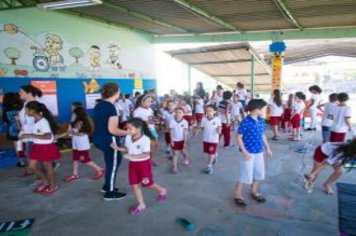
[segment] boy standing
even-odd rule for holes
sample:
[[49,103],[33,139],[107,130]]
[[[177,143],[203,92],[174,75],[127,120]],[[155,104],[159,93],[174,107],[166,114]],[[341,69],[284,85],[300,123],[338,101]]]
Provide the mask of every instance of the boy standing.
[[238,206],[242,207],[246,206],[242,193],[244,184],[251,184],[251,196],[256,202],[263,203],[267,200],[258,192],[258,186],[260,181],[264,180],[265,176],[265,166],[263,152],[263,146],[265,147],[269,157],[271,157],[272,153],[264,133],[265,127],[265,120],[261,118],[264,113],[265,108],[268,104],[262,99],[254,99],[248,103],[247,107],[250,113],[241,123],[238,129],[237,139],[237,143],[243,155],[242,159],[240,161],[240,165],[238,182],[236,186],[234,194],[235,202]]

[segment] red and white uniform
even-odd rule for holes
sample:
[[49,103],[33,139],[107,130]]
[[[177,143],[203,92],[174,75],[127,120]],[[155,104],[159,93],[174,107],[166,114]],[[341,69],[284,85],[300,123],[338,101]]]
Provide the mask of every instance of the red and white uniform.
[[192,108],[189,104],[186,104],[182,106],[182,108],[184,111],[184,118],[188,123],[189,126],[193,125],[192,124],[193,119]]
[[170,129],[169,127],[171,120],[175,119],[174,118],[174,112],[172,112],[172,113],[167,110],[164,110],[162,113],[162,117],[165,122],[166,127],[165,134],[165,140],[167,145],[170,145],[171,141],[170,136]]
[[[73,135],[72,138],[73,161],[79,161],[83,163],[88,163],[92,161],[89,154],[90,146],[89,136],[86,134],[83,134],[79,135]],[[72,128],[72,130],[74,133],[78,133],[78,129],[74,128]]]
[[131,185],[142,184],[142,186],[147,187],[152,186],[154,183],[151,166],[150,159],[150,147],[151,141],[147,136],[143,135],[134,141],[133,137],[131,135],[127,135],[125,141],[125,146],[129,155],[136,155],[147,154],[147,157],[142,159],[136,160],[129,160],[129,184]]
[[237,118],[240,118],[241,114],[241,112],[240,112],[243,108],[243,107],[240,101],[236,102],[236,104],[233,100],[230,104],[231,104],[231,118],[234,122]]
[[204,117],[202,121],[201,126],[203,129],[203,137],[204,153],[210,154],[213,155],[216,153],[218,142],[219,144],[219,137],[218,128],[223,126],[220,118],[218,117],[214,117],[213,119],[209,120],[208,118]]
[[300,128],[301,122],[302,114],[305,108],[305,103],[302,101],[298,102],[294,102],[294,103],[292,107],[292,111],[293,117],[291,119],[292,127],[296,129],[296,128]]
[[337,105],[338,106],[334,106],[332,113],[333,123],[331,129],[331,133],[330,142],[341,142],[345,141],[346,135],[348,131],[348,127],[344,119],[351,118],[352,111],[351,107],[347,106],[343,106]]
[[231,110],[230,101],[226,100],[222,100],[218,105],[218,114],[221,120],[222,124],[222,135],[220,135],[224,137],[224,147],[226,147],[230,146],[231,132],[230,128],[230,124],[227,124],[228,120],[231,116],[230,114]]
[[278,106],[274,101],[272,97],[269,102],[270,110],[270,125],[273,126],[277,126],[279,123],[280,122],[283,111],[283,107],[282,105]]
[[195,120],[200,123],[201,122],[205,112],[204,111],[204,100],[201,98],[200,98],[196,100],[195,107],[195,112],[194,117],[195,115]]
[[133,115],[136,118],[140,118],[144,121],[148,123],[150,129],[155,129],[154,118],[154,114],[152,109],[150,108],[145,109],[147,108],[138,107],[138,108],[134,110]]
[[45,118],[42,118],[34,124],[33,130],[33,134],[38,135],[43,135],[48,133],[52,134],[50,139],[43,139],[33,138],[33,142],[34,144],[32,147],[30,154],[30,158],[34,160],[41,161],[51,161],[55,160],[60,159],[61,155],[56,144],[54,142],[54,136],[51,130],[49,123]]
[[329,102],[324,105],[324,110],[322,120],[322,126],[329,127],[331,127],[333,124],[333,120],[332,118],[333,114],[332,114],[334,110],[337,105],[334,103]]
[[335,150],[339,145],[343,144],[343,142],[327,142],[317,147],[314,153],[314,160],[318,162],[322,162],[326,159],[327,163],[331,165],[335,163],[337,160],[338,155],[335,156],[334,154]]
[[184,119],[180,120],[182,121],[177,121],[176,119],[172,119],[170,122],[169,127],[171,131],[171,141],[173,141],[173,144],[172,149],[175,150],[183,150],[185,137],[184,138],[184,133],[187,132],[188,132],[188,122]]

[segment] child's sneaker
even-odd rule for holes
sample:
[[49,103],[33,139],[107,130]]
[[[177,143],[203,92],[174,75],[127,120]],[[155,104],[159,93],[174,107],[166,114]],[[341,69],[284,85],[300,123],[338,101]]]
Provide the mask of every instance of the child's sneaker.
[[213,167],[210,165],[208,165],[205,171],[205,173],[211,175],[213,172]]

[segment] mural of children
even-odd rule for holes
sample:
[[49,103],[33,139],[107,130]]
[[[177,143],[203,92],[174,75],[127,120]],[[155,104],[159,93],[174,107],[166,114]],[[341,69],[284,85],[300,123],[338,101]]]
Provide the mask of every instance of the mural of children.
[[58,70],[58,67],[62,72],[65,69],[63,57],[59,52],[63,47],[63,41],[61,37],[59,35],[55,34],[47,34],[46,36],[45,47],[45,51],[48,56],[53,72]]
[[90,71],[97,71],[99,70],[101,66],[100,61],[101,53],[100,55],[100,50],[99,46],[95,45],[92,45],[90,48],[89,52],[90,58]]
[[108,60],[111,65],[112,69],[122,69],[122,67],[119,61],[120,47],[116,44],[111,44],[107,47],[109,54],[109,60]]

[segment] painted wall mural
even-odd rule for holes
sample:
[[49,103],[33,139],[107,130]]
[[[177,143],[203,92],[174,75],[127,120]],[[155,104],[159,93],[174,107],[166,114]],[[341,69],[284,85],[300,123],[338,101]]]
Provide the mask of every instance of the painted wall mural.
[[147,76],[147,73],[143,72],[136,68],[125,68],[125,58],[122,57],[123,50],[117,40],[113,40],[103,44],[88,44],[83,42],[79,45],[74,45],[58,32],[44,32],[39,35],[30,35],[19,25],[12,23],[0,24],[0,41],[7,43],[6,47],[0,53],[0,77],[23,77],[46,78],[79,78],[83,79],[94,78],[133,78]]

